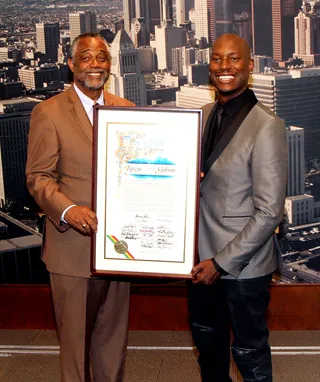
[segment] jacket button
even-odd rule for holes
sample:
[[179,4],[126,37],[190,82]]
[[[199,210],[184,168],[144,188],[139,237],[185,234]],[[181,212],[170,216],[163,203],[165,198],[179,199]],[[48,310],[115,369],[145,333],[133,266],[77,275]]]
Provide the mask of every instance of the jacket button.
[[200,197],[203,197],[203,193],[201,191],[199,194]]

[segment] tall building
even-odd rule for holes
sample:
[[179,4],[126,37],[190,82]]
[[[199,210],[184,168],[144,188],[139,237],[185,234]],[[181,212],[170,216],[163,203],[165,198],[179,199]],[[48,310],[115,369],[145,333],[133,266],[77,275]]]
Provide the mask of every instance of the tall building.
[[259,74],[260,73],[267,73],[270,69],[274,67],[274,61],[271,57],[258,55],[254,55],[253,57],[254,67],[253,73]]
[[273,55],[272,38],[272,10],[271,1],[261,0],[251,0],[252,26],[252,53],[255,55],[262,55],[271,56]]
[[19,75],[20,79],[28,90],[32,90],[42,88],[53,82],[59,82],[61,78],[60,71],[58,66],[54,64],[44,64],[39,67],[37,66],[25,66],[18,70]]
[[131,24],[133,20],[137,18],[139,19],[144,18],[144,22],[148,33],[155,34],[155,26],[159,26],[161,24],[161,20],[170,20],[172,23],[173,15],[172,0],[123,0],[124,18],[124,29],[129,35],[131,28]]
[[208,85],[209,81],[209,64],[205,63],[203,64],[191,64],[187,66],[187,70],[188,82],[189,84],[200,85]]
[[289,126],[286,130],[287,137],[288,153],[288,175],[287,192],[287,196],[299,195],[304,194],[305,190],[305,178],[304,169],[305,165],[304,150],[304,129],[299,127],[293,126]]
[[251,37],[251,24],[249,15],[247,12],[243,12],[240,14],[235,14],[234,16],[233,29],[233,33],[237,34],[248,42],[251,47],[251,42],[252,38]]
[[310,3],[303,1],[303,5],[298,15],[294,20],[295,48],[294,58],[299,58],[303,60],[306,65],[320,65],[320,6],[318,2],[311,5]]
[[304,129],[305,149],[305,159],[308,160],[316,158],[320,158],[319,146],[320,138],[320,107],[320,68],[310,68],[289,70],[287,74],[252,74],[250,81],[250,86],[260,101],[285,120],[287,126],[298,126]]
[[115,94],[128,99],[139,106],[147,106],[146,93],[146,86],[144,77],[141,71],[138,50],[134,48],[133,42],[124,30],[120,30],[117,34],[111,46],[112,63],[111,70],[112,74],[109,83],[110,91]]
[[179,26],[187,21],[189,21],[189,12],[194,6],[194,0],[176,0],[176,25]]
[[46,60],[50,60],[55,63],[58,59],[58,48],[60,40],[59,23],[57,22],[55,23],[36,23],[36,28],[37,50],[45,54],[46,56]]
[[158,63],[158,70],[164,70],[166,69],[170,71],[172,68],[172,49],[184,46],[183,45],[183,34],[184,30],[180,26],[179,28],[175,27],[171,23],[160,27],[156,26],[155,29],[156,51]]
[[173,13],[172,0],[160,0],[160,15],[161,25],[173,24]]
[[195,0],[195,32],[197,39],[205,39],[206,43],[210,45],[213,43],[214,39],[214,0]]
[[146,28],[145,21],[144,23],[144,18],[136,18],[132,20],[131,29],[129,35],[129,36],[134,44],[134,47],[137,48],[141,46],[144,46],[149,45],[149,33]]
[[96,15],[94,12],[90,11],[80,11],[78,12],[69,14],[69,20],[70,40],[71,44],[75,38],[80,34],[89,32],[96,33],[97,31],[97,26]]
[[123,0],[123,4],[124,20],[124,30],[129,34],[130,32],[132,19],[136,17],[135,6],[135,0]]
[[149,27],[150,33],[155,34],[155,26],[159,26],[161,22],[160,17],[160,1],[158,0],[149,0]]
[[225,33],[233,33],[233,0],[214,0],[214,14],[215,28],[214,39],[216,39]]
[[225,33],[233,33],[233,4],[232,0],[195,0],[196,22],[196,36],[198,39],[205,38],[210,47],[216,39],[220,36]]
[[314,197],[310,195],[304,194],[300,195],[290,196],[285,199],[285,209],[288,223],[294,226],[298,226],[312,223],[314,220]]
[[2,206],[8,206],[15,202],[21,202],[25,201],[28,195],[25,182],[25,169],[27,153],[27,141],[31,111],[32,109],[39,101],[28,98],[3,101],[0,104],[0,202]]
[[272,0],[272,24],[273,46],[273,59],[280,61],[285,61],[293,55],[294,51],[294,18],[298,13],[301,6],[301,0]]
[[172,49],[172,70],[175,74],[179,74],[180,76],[185,75],[187,75],[188,70],[188,66],[195,63],[195,57],[196,49],[194,48],[186,48],[186,46],[176,48]]

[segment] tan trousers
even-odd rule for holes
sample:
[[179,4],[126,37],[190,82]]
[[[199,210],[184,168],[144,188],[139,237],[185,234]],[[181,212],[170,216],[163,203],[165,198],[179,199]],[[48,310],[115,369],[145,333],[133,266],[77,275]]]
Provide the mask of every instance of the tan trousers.
[[92,279],[68,276],[51,273],[50,276],[52,293],[60,341],[60,357],[62,377],[62,382],[90,382],[90,365],[91,369],[92,381],[97,382],[119,382],[123,381],[125,359],[126,353],[129,306],[130,284],[125,282],[111,281],[103,279]]

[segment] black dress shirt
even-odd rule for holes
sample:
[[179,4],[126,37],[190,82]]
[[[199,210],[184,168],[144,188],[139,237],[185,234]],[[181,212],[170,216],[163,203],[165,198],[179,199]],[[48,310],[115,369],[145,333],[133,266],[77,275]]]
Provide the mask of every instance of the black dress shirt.
[[[214,116],[213,116],[211,125],[206,127],[209,131],[204,142],[202,147],[204,155],[203,156],[204,163],[209,157],[217,144],[228,130],[231,125],[231,121],[233,122],[239,115],[240,110],[246,105],[251,104],[253,108],[257,101],[254,93],[248,88],[236,97],[226,103],[222,105],[219,101]],[[242,122],[239,118],[239,124]]]

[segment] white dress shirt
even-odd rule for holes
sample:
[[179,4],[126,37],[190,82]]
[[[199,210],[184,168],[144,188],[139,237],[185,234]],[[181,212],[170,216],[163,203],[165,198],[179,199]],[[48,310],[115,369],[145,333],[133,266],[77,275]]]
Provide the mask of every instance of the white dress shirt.
[[[93,123],[93,106],[97,103],[100,105],[104,105],[104,94],[101,90],[101,94],[97,100],[98,101],[94,101],[86,95],[77,87],[75,83],[73,85],[76,92],[79,98],[92,125]],[[72,207],[77,205],[69,205],[63,212],[60,220],[65,223],[67,223],[67,221],[65,221],[64,217],[66,213],[66,212]]]

